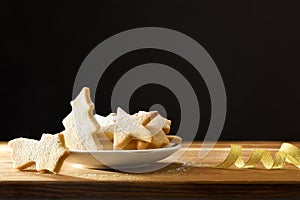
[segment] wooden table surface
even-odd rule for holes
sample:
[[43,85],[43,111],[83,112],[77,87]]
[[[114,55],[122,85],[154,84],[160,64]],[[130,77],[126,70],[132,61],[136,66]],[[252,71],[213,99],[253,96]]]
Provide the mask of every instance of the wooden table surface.
[[[260,166],[255,169],[239,169],[232,167],[229,169],[218,169],[208,168],[207,166],[219,163],[225,158],[230,149],[230,144],[239,144],[243,145],[243,155],[246,159],[253,148],[268,148],[273,154],[280,146],[282,142],[248,142],[241,141],[237,142],[218,142],[217,144],[207,157],[201,160],[199,158],[199,152],[200,142],[193,143],[189,148],[182,148],[181,151],[185,151],[182,157],[175,162],[164,168],[158,171],[142,174],[132,174],[110,170],[102,170],[77,168],[70,164],[65,162],[59,175],[38,173],[34,171],[17,171],[12,168],[12,163],[10,160],[10,152],[5,142],[0,143],[0,198],[19,197],[39,198],[43,197],[50,198],[55,197],[70,198],[101,197],[102,199],[123,198],[163,199],[176,197],[180,199],[204,197],[213,198],[235,197],[239,198],[244,197],[260,197],[271,198],[275,197],[286,198],[300,196],[300,170],[288,164],[283,169],[277,170],[267,170]],[[299,147],[300,147],[300,142],[290,142]]]

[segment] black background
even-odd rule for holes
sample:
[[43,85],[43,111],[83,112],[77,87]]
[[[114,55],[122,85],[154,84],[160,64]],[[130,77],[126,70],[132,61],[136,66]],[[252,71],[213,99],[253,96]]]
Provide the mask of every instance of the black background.
[[[12,1],[0,3],[0,45],[0,89],[1,99],[0,140],[7,140],[17,137],[39,138],[43,132],[55,133],[64,130],[61,121],[70,111],[70,102],[72,98],[72,89],[76,74],[83,60],[95,46],[107,38],[122,31],[134,28],[152,26],[169,28],[182,32],[199,42],[208,52],[216,63],[223,78],[228,98],[228,108],[226,122],[221,136],[221,140],[300,140],[300,95],[299,86],[300,63],[299,59],[300,49],[300,2],[296,0],[280,1],[265,0],[205,1],[182,1],[175,0],[153,1],[123,1],[48,1]],[[175,55],[163,51],[147,49],[128,53],[111,64],[98,86],[96,101],[97,113],[108,115],[111,90],[118,78],[130,68],[140,64],[154,61],[166,64],[180,70],[192,84],[199,97],[201,116],[200,127],[197,138],[203,140],[210,116],[210,103],[205,83],[190,70],[189,63]],[[166,106],[169,116],[173,121],[175,133],[180,113],[177,101],[168,89],[158,85],[147,85],[138,89],[132,97],[130,107],[131,112],[147,108],[153,103],[160,103]],[[154,92],[157,97],[150,101],[147,95]]]

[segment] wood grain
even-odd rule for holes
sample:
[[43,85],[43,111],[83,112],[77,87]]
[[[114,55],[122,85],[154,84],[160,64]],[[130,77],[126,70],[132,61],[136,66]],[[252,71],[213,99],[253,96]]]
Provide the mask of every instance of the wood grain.
[[[64,198],[86,198],[99,197],[106,199],[125,197],[138,199],[143,198],[154,199],[175,197],[181,199],[190,198],[207,197],[211,198],[236,197],[258,197],[271,198],[275,197],[286,198],[296,197],[300,196],[300,170],[290,165],[286,165],[282,170],[267,170],[260,166],[256,169],[238,169],[234,167],[226,170],[208,168],[207,166],[219,163],[225,158],[230,148],[230,144],[239,144],[243,145],[243,156],[247,157],[254,148],[268,148],[273,154],[277,151],[282,142],[271,142],[267,141],[253,142],[248,142],[240,141],[238,142],[219,142],[206,158],[199,160],[199,152],[200,142],[193,143],[189,148],[183,148],[182,151],[186,150],[182,157],[167,167],[155,172],[140,174],[132,174],[110,170],[97,170],[77,168],[66,162],[65,163],[59,175],[49,174],[43,174],[33,171],[17,171],[12,168],[12,164],[10,160],[9,150],[6,143],[0,143],[0,198],[20,197],[37,198],[55,198],[59,197]],[[300,147],[300,142],[290,142],[292,143]]]

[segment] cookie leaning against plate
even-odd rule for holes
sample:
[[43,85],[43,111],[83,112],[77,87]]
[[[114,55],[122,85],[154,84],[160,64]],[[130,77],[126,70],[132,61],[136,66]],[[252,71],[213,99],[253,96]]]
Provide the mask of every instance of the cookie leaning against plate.
[[90,91],[88,87],[84,87],[78,96],[71,102],[72,108],[72,112],[63,120],[63,124],[66,129],[62,132],[66,139],[66,144],[70,149],[79,150],[90,150],[103,149],[102,145],[98,139],[97,135],[101,127],[96,120],[93,114],[94,109],[94,105],[90,97]]

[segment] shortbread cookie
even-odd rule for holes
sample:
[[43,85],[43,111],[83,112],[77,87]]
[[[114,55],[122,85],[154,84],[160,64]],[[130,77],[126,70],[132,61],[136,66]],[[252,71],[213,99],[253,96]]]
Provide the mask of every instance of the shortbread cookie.
[[143,141],[134,139],[130,141],[127,145],[122,148],[125,150],[133,150],[137,149],[138,150],[154,148],[160,148],[165,146],[169,144],[169,140],[165,134],[164,129],[165,128],[167,133],[169,133],[171,122],[171,121],[165,118],[164,118],[156,111],[147,112],[143,111],[139,111],[139,112],[133,115],[134,116],[139,120],[143,122],[142,124],[144,125],[146,129],[148,129],[152,136],[152,141],[150,142]]
[[[151,132],[152,136],[156,135],[159,132],[164,128],[166,123],[167,123],[167,119],[163,117],[157,112],[157,114],[153,116],[154,115],[150,115],[151,121],[150,119],[149,123],[145,124],[145,127]],[[144,113],[139,112],[138,115],[147,115],[147,113],[144,114]]]
[[[125,150],[137,150],[137,144],[138,140],[133,140],[135,139],[132,140],[126,145],[121,149]],[[147,148],[143,148],[141,149],[145,149]],[[147,144],[149,143],[144,142]]]
[[172,135],[167,135],[166,137],[165,133],[162,132],[164,131],[160,131],[159,133],[152,137],[152,142],[150,143],[145,142],[141,141],[135,140],[130,141],[127,145],[122,148],[125,150],[135,150],[152,149],[161,148],[166,146],[171,143],[179,144],[182,143],[182,138],[178,136]]
[[108,139],[112,142],[113,142],[114,136],[114,131],[116,124],[116,113],[112,113],[105,117],[100,115],[95,114],[94,116],[98,123],[100,124],[101,128],[101,132],[103,132]]
[[[151,120],[144,126],[151,132],[152,136],[152,140],[150,143],[142,141],[137,141],[137,145],[136,148],[139,149],[143,149],[160,148],[165,146],[169,144],[169,141],[166,135],[165,136],[166,132],[169,134],[171,121],[163,117],[157,113],[155,115],[151,115]],[[149,113],[141,111],[138,113],[138,117],[139,116],[147,115]]]
[[183,143],[182,142],[182,138],[178,136],[174,135],[168,135],[167,137],[170,143],[171,142],[177,144]]
[[145,149],[150,149],[161,148],[169,144],[169,140],[165,133],[161,130],[156,134],[152,136],[152,141],[149,143],[141,141],[137,141],[137,148],[138,150]]
[[116,125],[114,132],[114,149],[122,149],[132,140],[139,140],[147,142],[151,142],[152,140],[152,136],[149,130],[144,127],[143,125],[144,121],[148,120],[148,118],[144,119],[139,118],[135,115],[130,115],[128,114],[120,108],[118,108],[117,111]]
[[139,112],[132,115],[138,118],[136,119],[142,121],[143,126],[145,126],[153,119],[158,115],[158,111],[152,111],[148,112],[144,111],[139,111]]
[[98,139],[101,143],[103,145],[103,149],[106,150],[112,150],[113,148],[114,135],[114,131],[116,124],[116,114],[114,113],[112,113],[107,116],[106,117],[95,114],[94,116],[98,123],[100,124],[101,128],[98,134]]
[[[146,126],[157,116],[159,115],[157,111],[145,112],[147,111],[139,111],[139,112],[132,115],[132,116],[137,118],[135,119],[141,123],[141,124],[147,128]],[[150,143],[145,141],[143,141],[136,139],[134,139],[130,141],[129,142],[126,146],[123,147],[124,151],[125,150],[147,149]],[[152,130],[152,132],[148,129],[150,132],[152,136],[152,141],[153,139],[154,132],[157,130]],[[161,126],[160,128],[157,129],[161,129]],[[122,143],[125,144],[125,142]],[[127,140],[126,142],[128,142]]]
[[163,130],[165,133],[166,134],[168,134],[170,131],[171,124],[171,120],[169,120],[167,119],[164,125]]
[[[171,120],[169,120],[163,117],[156,111],[152,111],[148,112],[144,111],[139,111],[139,112],[134,115],[136,115],[142,119],[149,119],[144,121],[143,125],[146,126],[147,129],[151,131],[152,135],[153,135],[160,131],[161,129],[167,134],[170,132]],[[153,130],[150,130],[151,129]]]
[[94,117],[93,113],[94,105],[90,97],[90,91],[88,87],[84,87],[78,96],[71,103],[72,108],[72,112],[63,120],[63,124],[65,128],[65,131],[63,131],[65,138],[67,147],[73,150],[92,150],[103,149],[103,147],[99,140],[97,136],[100,130],[100,126]]
[[43,134],[40,141],[24,138],[19,138],[9,141],[8,145],[12,149],[11,158],[13,162],[14,168],[21,170],[25,169],[34,165],[37,171],[44,171],[46,170],[55,173],[59,172],[64,160],[66,159],[69,154],[69,152],[65,145],[65,142],[63,134],[58,134],[54,135],[48,134]]
[[[171,121],[163,117],[156,111],[152,111],[148,112],[144,111],[140,111],[132,115],[126,114],[135,120],[135,124],[139,124],[145,127],[151,134],[152,138],[151,142],[144,141],[139,139],[135,138],[130,134],[122,132],[117,125],[116,120],[117,122],[117,114],[112,113],[105,117],[95,114],[95,118],[101,127],[101,131],[109,140],[115,144],[113,148],[117,149],[132,150],[139,149],[156,148],[160,148],[165,146],[170,142],[165,134],[169,133],[170,129]],[[124,123],[129,126],[133,126],[132,125],[131,121],[126,119]],[[109,149],[111,148],[108,144],[105,149]],[[99,141],[104,140],[100,138]],[[125,114],[124,112],[119,115]]]

